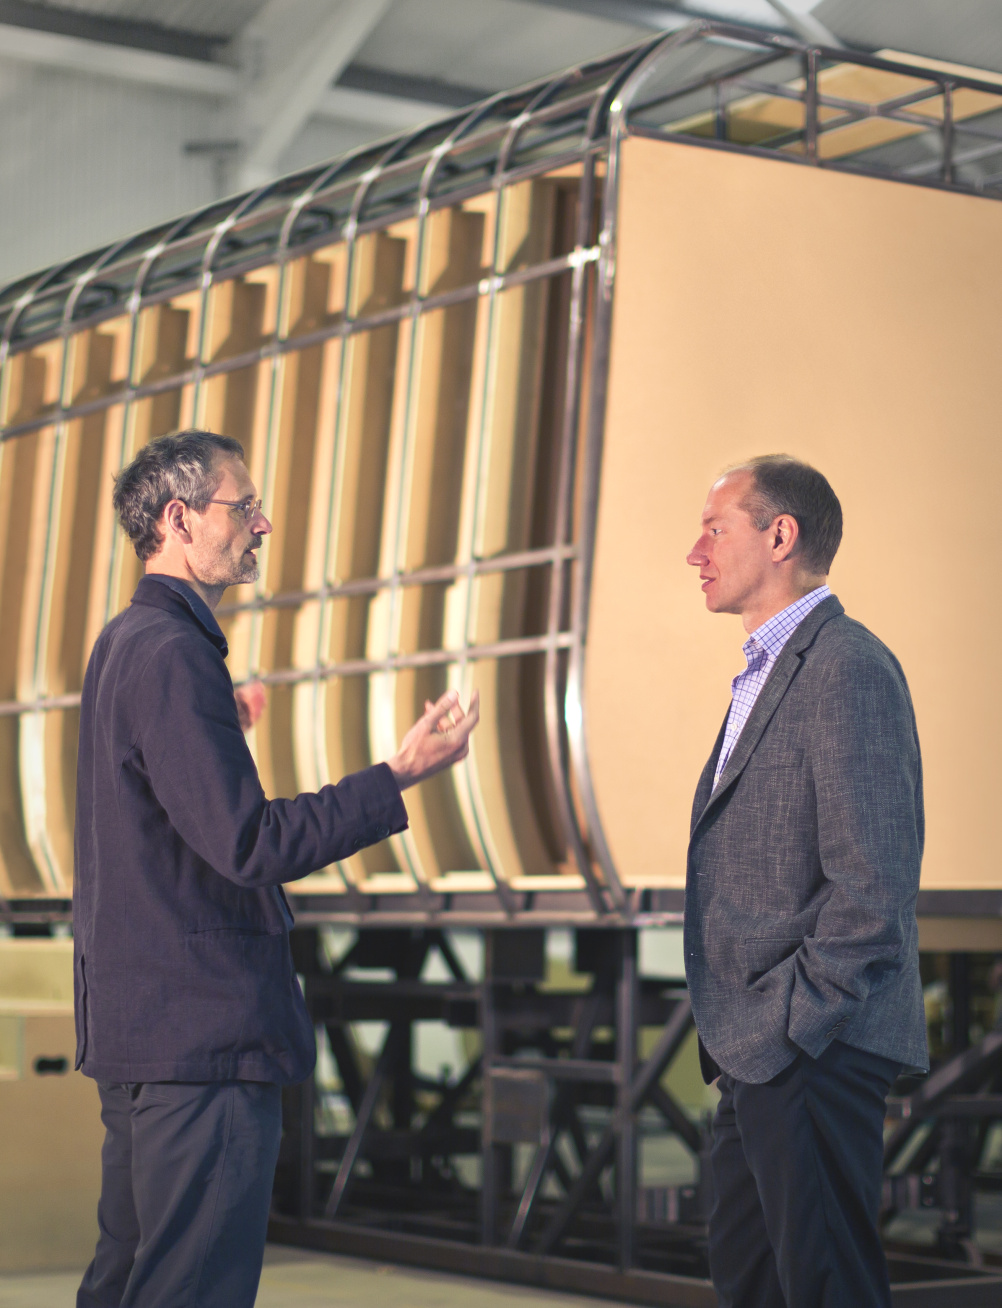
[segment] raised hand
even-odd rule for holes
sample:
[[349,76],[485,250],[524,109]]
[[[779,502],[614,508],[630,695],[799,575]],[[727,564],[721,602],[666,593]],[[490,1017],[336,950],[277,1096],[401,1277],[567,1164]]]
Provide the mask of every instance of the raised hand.
[[448,691],[435,702],[426,701],[425,713],[405,735],[398,751],[388,762],[402,790],[451,766],[465,757],[469,751],[469,737],[479,719],[479,692],[475,690],[465,713],[460,706],[458,692]]
[[265,707],[266,697],[265,686],[259,681],[251,681],[237,686],[234,690],[240,726],[245,733],[251,729],[260,717]]

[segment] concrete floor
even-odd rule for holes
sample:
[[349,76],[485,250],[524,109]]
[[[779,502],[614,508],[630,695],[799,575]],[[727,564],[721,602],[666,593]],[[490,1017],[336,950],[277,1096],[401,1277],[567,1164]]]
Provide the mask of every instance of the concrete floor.
[[[267,1253],[256,1308],[387,1308],[500,1308],[516,1302],[519,1308],[596,1308],[596,1300],[396,1266],[270,1245]],[[80,1272],[0,1277],[0,1308],[73,1308]],[[607,1308],[620,1308],[624,1306],[607,1303]]]

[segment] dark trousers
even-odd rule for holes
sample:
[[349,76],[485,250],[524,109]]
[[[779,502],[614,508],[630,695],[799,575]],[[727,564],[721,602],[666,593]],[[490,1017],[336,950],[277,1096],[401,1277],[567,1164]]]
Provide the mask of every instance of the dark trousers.
[[711,1159],[714,1199],[709,1225],[709,1265],[721,1308],[891,1308],[886,1264],[877,1229],[882,1177],[882,1135],[886,1095],[900,1068],[894,1062],[835,1041],[817,1061],[802,1053],[775,1079],[761,1086],[739,1082],[724,1073],[719,1079],[721,1098],[715,1118]]
[[78,1291],[76,1308],[253,1308],[260,1277],[273,1179],[281,1132],[281,1089],[275,1084],[232,1081],[213,1083],[98,1084],[106,1133],[102,1156],[103,1179],[98,1211],[99,1238],[94,1258]]

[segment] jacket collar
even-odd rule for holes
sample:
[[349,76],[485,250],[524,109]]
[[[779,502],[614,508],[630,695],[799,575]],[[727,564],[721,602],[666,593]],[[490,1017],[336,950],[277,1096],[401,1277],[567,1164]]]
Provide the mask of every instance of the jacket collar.
[[[742,773],[768,724],[782,700],[800,667],[803,654],[810,646],[823,626],[831,619],[844,613],[844,608],[835,596],[830,596],[815,607],[798,626],[785,645],[759,694],[716,786],[707,797],[693,824],[693,832]],[[709,768],[710,785],[723,738],[722,728],[713,754],[700,780],[697,796],[704,790]]]
[[146,574],[140,580],[132,600],[132,604],[158,608],[167,612],[186,613],[192,616],[225,658],[228,653],[228,643],[210,608],[192,588],[179,578],[158,574]]

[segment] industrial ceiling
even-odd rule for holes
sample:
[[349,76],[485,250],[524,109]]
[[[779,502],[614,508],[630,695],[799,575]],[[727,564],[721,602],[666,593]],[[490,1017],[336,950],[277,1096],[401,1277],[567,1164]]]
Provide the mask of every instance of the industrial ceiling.
[[1002,72],[1002,32],[998,0],[644,0],[58,0],[0,0],[0,183],[6,198],[0,217],[0,282],[251,185],[440,115],[444,110],[624,47],[658,31],[675,29],[700,16],[724,18],[822,43],[870,50],[893,49]]

